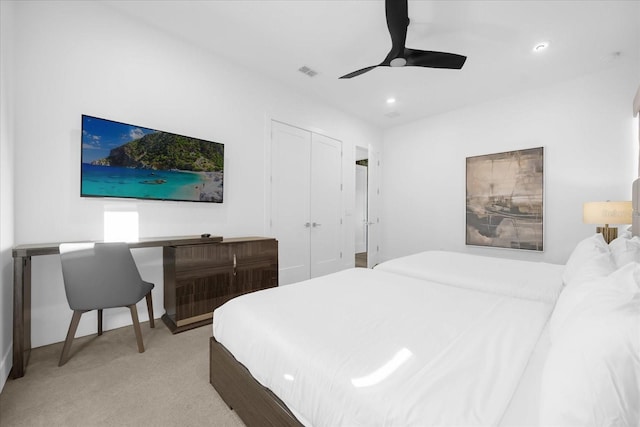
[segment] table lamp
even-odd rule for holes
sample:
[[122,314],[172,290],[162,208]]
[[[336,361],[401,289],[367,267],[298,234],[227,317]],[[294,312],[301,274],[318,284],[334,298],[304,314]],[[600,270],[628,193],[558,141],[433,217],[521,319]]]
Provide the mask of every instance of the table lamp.
[[604,224],[604,227],[596,227],[596,233],[601,233],[608,244],[617,237],[617,227],[609,227],[609,224],[632,224],[632,201],[621,201],[615,202],[607,201],[605,202],[590,202],[584,203],[583,210],[583,222],[587,224]]

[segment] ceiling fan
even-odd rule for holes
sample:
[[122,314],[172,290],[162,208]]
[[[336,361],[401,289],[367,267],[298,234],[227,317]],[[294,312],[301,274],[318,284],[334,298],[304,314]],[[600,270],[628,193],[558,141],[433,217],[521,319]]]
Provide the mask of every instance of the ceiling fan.
[[402,67],[405,66],[417,66],[433,68],[461,69],[466,60],[466,56],[446,52],[426,51],[407,48],[405,45],[406,41],[407,29],[409,24],[407,0],[385,0],[385,6],[387,25],[391,38],[392,44],[392,48],[384,60],[379,64],[363,68],[340,77],[340,79],[346,79],[358,76],[380,66]]

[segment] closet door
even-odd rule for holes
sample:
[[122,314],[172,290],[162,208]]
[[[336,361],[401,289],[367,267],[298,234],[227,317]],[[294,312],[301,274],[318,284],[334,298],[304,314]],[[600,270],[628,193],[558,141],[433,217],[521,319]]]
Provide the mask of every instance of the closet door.
[[272,125],[271,158],[271,235],[279,241],[279,284],[283,285],[293,283],[337,271],[341,269],[342,222],[341,218],[342,202],[342,155],[341,142],[321,135],[274,121]]
[[279,284],[289,284],[310,278],[310,232],[311,228],[310,213],[310,183],[311,133],[301,129],[276,122],[272,122],[271,149],[271,234],[279,240]]
[[341,231],[342,177],[342,151],[341,142],[315,133],[312,135],[311,156],[311,197],[310,201],[311,209],[311,277],[315,277],[341,270],[341,247],[342,235]]

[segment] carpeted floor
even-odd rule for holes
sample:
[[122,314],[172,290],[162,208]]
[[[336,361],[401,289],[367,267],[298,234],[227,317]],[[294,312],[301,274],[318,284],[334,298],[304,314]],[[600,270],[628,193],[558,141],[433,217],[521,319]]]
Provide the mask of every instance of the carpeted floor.
[[141,324],[146,353],[138,353],[134,333],[131,326],[105,332],[101,337],[93,336],[78,338],[74,341],[69,362],[61,368],[57,366],[62,347],[61,343],[33,349],[25,377],[15,380],[8,379],[0,396],[0,423],[1,427],[18,426],[199,426],[244,427],[242,421],[223,402],[209,382],[209,339],[212,327],[208,326],[173,335],[158,318],[155,329],[150,329],[147,322]]

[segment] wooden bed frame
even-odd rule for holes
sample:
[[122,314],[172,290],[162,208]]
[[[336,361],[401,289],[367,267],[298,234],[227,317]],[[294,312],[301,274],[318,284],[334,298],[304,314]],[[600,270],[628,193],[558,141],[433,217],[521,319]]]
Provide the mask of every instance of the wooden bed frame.
[[235,411],[244,423],[249,427],[261,427],[265,426],[280,427],[304,427],[275,394],[255,380],[247,369],[235,359],[233,355],[221,344],[211,337],[210,342],[210,382],[228,406]]

